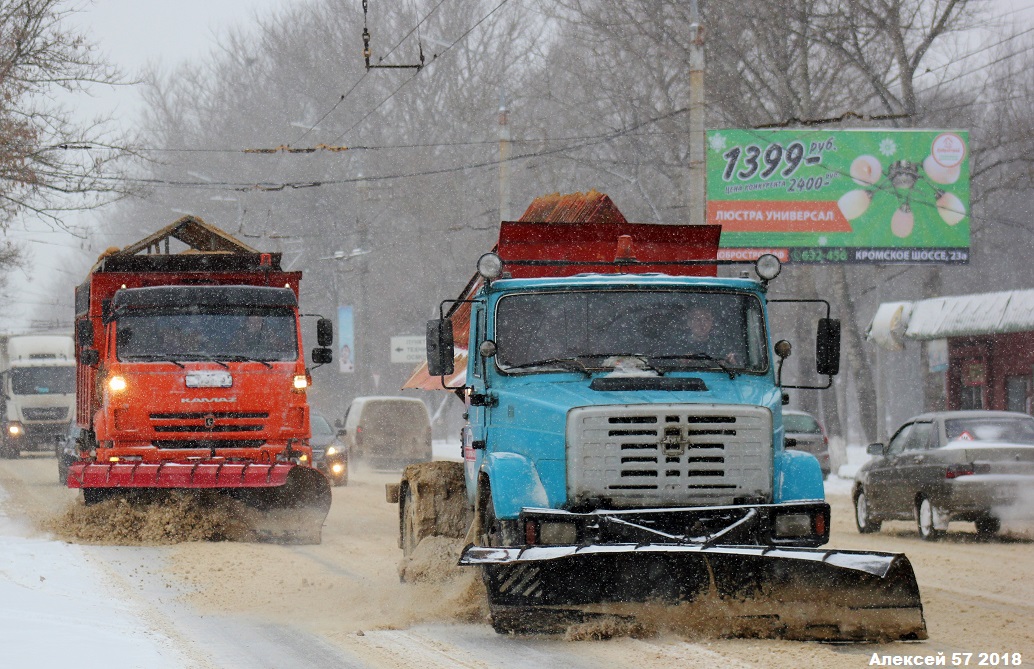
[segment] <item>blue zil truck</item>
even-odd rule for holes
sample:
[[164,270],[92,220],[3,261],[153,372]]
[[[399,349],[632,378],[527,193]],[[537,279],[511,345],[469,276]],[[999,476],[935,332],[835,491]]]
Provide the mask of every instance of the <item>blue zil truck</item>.
[[[626,620],[662,616],[674,624],[728,634],[823,640],[923,639],[927,637],[917,583],[905,555],[827,549],[831,519],[818,460],[785,444],[780,410],[787,401],[780,370],[791,349],[788,341],[770,341],[767,286],[780,273],[779,259],[769,254],[735,278],[717,278],[719,226],[669,226],[628,223],[605,194],[594,193],[538,198],[519,221],[502,223],[498,245],[478,260],[476,274],[457,299],[445,300],[427,328],[427,364],[406,386],[452,390],[464,401],[463,462],[435,462],[408,467],[399,485],[389,487],[389,500],[399,502],[400,547],[409,555],[430,535],[467,537],[459,563],[483,569],[494,628],[501,633],[549,633],[599,618]],[[828,317],[828,305],[816,333],[817,372],[831,377],[839,368],[839,322]]]

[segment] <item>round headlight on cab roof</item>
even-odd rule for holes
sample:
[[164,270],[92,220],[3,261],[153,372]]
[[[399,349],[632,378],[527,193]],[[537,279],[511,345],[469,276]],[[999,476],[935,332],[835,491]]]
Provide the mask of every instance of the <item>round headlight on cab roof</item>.
[[755,271],[760,278],[765,281],[770,281],[777,277],[781,271],[781,263],[777,256],[770,254],[763,254],[755,261]]
[[500,256],[491,252],[489,252],[482,255],[477,262],[477,271],[480,276],[487,280],[493,280],[501,276],[503,268],[503,262]]

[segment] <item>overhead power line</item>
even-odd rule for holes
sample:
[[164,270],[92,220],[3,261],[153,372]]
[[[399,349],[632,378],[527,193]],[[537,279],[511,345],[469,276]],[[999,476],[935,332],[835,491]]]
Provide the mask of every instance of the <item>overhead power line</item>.
[[[511,0],[501,0],[501,2],[440,52],[434,53],[428,66],[436,62],[439,57],[447,53],[455,46],[462,41],[484,22]],[[338,142],[345,136],[361,124],[368,118],[378,109],[386,103],[419,74],[420,70],[417,70],[413,75],[404,81],[393,91],[386,97],[379,102],[369,111],[347,129],[335,138],[334,143]]]
[[[502,161],[494,159],[448,167],[394,174],[299,182],[252,182],[208,181],[202,180],[180,181],[152,178],[109,177],[102,180],[131,184],[179,188],[192,188],[204,190],[267,191],[278,191],[365,182],[382,181],[444,174],[496,166]],[[629,127],[597,135],[573,138],[567,143],[556,148],[513,155],[508,158],[508,162],[519,160],[543,157],[605,143],[623,137],[636,134],[637,130],[650,125],[688,112],[688,108],[682,108],[659,116],[639,122]]]

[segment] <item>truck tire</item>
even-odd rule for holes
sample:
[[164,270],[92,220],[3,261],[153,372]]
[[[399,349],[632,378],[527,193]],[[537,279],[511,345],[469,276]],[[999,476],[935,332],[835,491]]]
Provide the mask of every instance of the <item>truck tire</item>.
[[7,459],[17,459],[20,455],[20,449],[17,444],[12,444],[6,437],[0,443],[0,457]]

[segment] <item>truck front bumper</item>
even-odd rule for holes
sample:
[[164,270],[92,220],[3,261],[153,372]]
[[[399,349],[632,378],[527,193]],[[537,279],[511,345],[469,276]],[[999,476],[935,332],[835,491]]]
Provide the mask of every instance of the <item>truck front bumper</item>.
[[703,545],[722,544],[726,545],[791,546],[815,547],[825,544],[829,539],[830,507],[823,500],[790,503],[663,509],[607,510],[579,513],[550,509],[524,508],[519,515],[518,529],[526,545],[572,545],[639,544],[655,542]]

